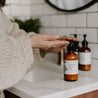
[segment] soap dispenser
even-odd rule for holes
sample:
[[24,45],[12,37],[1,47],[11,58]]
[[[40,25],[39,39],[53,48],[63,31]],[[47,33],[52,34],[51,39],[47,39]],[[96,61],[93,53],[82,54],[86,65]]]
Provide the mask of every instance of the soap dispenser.
[[[78,55],[80,47],[79,46],[79,41],[74,41],[75,51],[76,54]],[[77,38],[77,34],[74,34],[74,37]]]
[[78,57],[76,53],[75,55],[74,48],[74,42],[71,40],[69,40],[70,43],[67,48],[67,53],[65,53],[64,62],[64,80],[69,81],[74,81],[78,80]]
[[91,51],[89,47],[88,49],[88,41],[86,39],[87,35],[85,34],[83,35],[84,39],[82,42],[82,47],[79,51],[79,69],[84,71],[88,71],[91,70]]

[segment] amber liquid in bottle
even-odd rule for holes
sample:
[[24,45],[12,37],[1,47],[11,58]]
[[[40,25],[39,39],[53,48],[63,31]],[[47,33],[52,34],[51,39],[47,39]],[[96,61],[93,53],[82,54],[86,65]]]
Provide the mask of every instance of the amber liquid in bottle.
[[77,54],[74,53],[74,48],[73,43],[74,42],[70,41],[70,45],[67,47],[67,51],[69,52],[65,53],[64,62],[64,80],[69,81],[74,81],[78,80],[78,58]]
[[91,70],[91,51],[88,47],[88,42],[86,40],[86,36],[88,35],[84,35],[84,41],[82,43],[82,47],[79,51],[79,59],[80,57],[79,62],[79,69],[84,71],[88,71]]

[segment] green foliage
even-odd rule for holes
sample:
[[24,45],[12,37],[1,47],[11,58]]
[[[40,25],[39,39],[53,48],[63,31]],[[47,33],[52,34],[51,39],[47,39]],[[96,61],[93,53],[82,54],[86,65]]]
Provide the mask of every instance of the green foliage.
[[22,29],[26,31],[28,33],[34,31],[32,32],[38,33],[39,33],[39,32],[41,25],[40,19],[36,18],[38,19],[33,19],[31,18],[24,21],[17,18],[15,18],[10,21],[15,22],[19,24],[20,29]]

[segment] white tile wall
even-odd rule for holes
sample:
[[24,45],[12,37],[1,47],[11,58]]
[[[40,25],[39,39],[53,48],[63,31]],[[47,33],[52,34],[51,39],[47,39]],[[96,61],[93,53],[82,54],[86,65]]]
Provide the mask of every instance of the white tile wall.
[[98,39],[97,33],[97,29],[96,28],[92,29],[94,28],[84,28],[80,29],[77,29],[77,34],[79,34],[81,35],[77,38],[79,38],[81,42],[83,39],[82,35],[85,34],[87,34],[87,39],[88,41],[93,43],[97,43],[97,37]]
[[44,34],[58,34],[58,32],[57,28],[44,28]]
[[51,19],[51,26],[54,27],[66,27],[66,16],[64,15],[55,15],[54,17],[54,15],[50,17]]
[[40,19],[43,27],[51,27],[51,20],[50,16],[42,16]]
[[53,15],[57,14],[57,11],[52,8],[49,6],[47,5],[49,4],[44,4],[43,7],[43,15]]
[[64,36],[71,36],[71,35],[76,33],[76,30],[71,28],[70,29],[66,28],[59,28],[58,31],[58,35],[62,36],[66,35]]
[[31,11],[29,7],[28,6],[24,6],[20,5],[22,6],[14,5],[12,6],[11,7],[11,15],[15,17],[16,16],[31,16]]
[[34,1],[32,0],[6,0],[7,2],[5,3],[9,4],[3,8],[5,13],[6,13],[7,16],[12,18],[13,17],[21,17],[19,18],[24,17],[26,18],[31,17],[32,13],[31,12],[31,1]]
[[[40,4],[44,3],[44,0],[31,0],[31,4]],[[23,1],[24,1],[25,0],[23,0]]]
[[91,70],[97,70],[98,68],[98,60],[96,59],[92,59],[92,63]]
[[90,49],[91,47],[92,54],[92,58],[98,59],[98,44],[89,44]]
[[20,2],[20,0],[6,0],[6,3],[9,4],[19,4]]
[[67,23],[68,21],[67,25],[68,23],[68,27],[86,27],[86,14],[70,14],[72,15],[67,15]]
[[[57,34],[62,36],[65,35],[70,36],[70,34],[74,34],[75,33],[79,34],[78,38],[82,41],[82,36],[83,34],[87,34],[88,35],[87,40],[90,42],[89,47],[91,48],[92,52],[92,57],[93,69],[96,69],[98,65],[98,3],[94,4],[93,6],[81,11],[73,13],[66,13],[58,11],[53,8],[52,8],[47,4],[46,4],[45,0],[7,0],[7,4],[8,3],[12,4],[10,5],[9,6],[4,8],[4,10],[8,17],[17,16],[21,18],[31,17],[38,17],[40,18],[42,23],[42,27],[40,32],[44,34]],[[47,57],[48,61],[49,59],[55,61],[56,63],[57,59],[57,55],[55,54],[51,54],[47,55]]]
[[88,17],[87,20],[88,22],[87,23],[88,27],[98,27],[98,13],[90,13],[86,16]]
[[35,7],[35,5],[31,7],[31,12],[32,16],[42,16],[43,12],[43,8],[42,10],[43,5],[36,5]]
[[[21,4],[30,5],[31,5],[31,1],[33,0],[19,0]],[[17,0],[12,0],[15,1]]]

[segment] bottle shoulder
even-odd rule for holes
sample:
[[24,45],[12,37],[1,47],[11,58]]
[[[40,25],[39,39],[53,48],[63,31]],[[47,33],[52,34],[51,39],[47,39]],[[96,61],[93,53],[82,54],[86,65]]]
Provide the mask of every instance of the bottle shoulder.
[[75,51],[78,52],[79,52],[80,48],[81,47],[75,47]]
[[64,59],[67,60],[78,60],[78,56],[74,53],[66,53]]
[[91,52],[91,49],[88,47],[81,47],[79,50],[79,52]]

